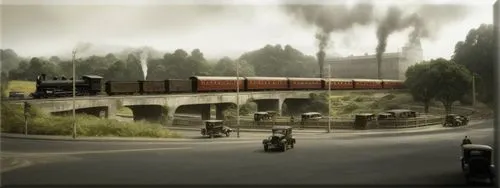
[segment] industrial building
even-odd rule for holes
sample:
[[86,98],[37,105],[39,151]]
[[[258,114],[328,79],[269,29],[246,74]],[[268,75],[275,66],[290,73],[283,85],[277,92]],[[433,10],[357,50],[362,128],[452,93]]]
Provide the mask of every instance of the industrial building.
[[[328,69],[328,65],[330,65],[332,78],[353,78],[374,79],[378,79],[377,60],[375,54],[370,55],[366,54],[362,56],[354,56],[335,58],[325,58],[325,68]],[[381,70],[381,79],[405,79],[405,73],[408,67],[422,61],[423,59],[423,51],[420,42],[413,44],[409,44],[402,48],[401,52],[388,53],[384,53],[382,57]]]

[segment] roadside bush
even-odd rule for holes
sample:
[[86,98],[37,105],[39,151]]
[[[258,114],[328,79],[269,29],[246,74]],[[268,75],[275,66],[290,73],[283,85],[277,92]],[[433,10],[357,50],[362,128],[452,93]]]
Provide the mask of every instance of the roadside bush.
[[[109,136],[132,137],[147,137],[166,138],[179,137],[181,136],[164,128],[161,125],[144,122],[122,122],[110,119],[102,119],[94,116],[86,115],[76,115],[77,125],[77,134],[80,136]],[[72,116],[54,116],[43,113],[36,108],[32,107],[30,112],[30,116],[28,124],[28,134],[45,135],[71,135],[73,128],[73,120]],[[2,104],[2,132],[13,133],[24,133],[24,113],[21,105],[12,105]]]

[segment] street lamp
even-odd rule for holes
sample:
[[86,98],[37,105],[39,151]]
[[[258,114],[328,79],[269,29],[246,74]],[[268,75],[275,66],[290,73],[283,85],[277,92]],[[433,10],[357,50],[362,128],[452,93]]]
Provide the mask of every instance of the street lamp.
[[328,79],[328,131],[326,132],[330,133],[331,131],[331,68],[331,64],[329,64],[328,67],[328,76],[329,74]]
[[239,139],[240,135],[240,125],[239,108],[239,77],[239,61],[236,61],[236,77],[237,75],[236,84],[236,91],[237,89],[236,95],[236,99],[237,107],[236,111],[237,119],[237,136]]
[[76,92],[76,88],[75,84],[76,82],[75,67],[75,63],[76,47],[72,52],[72,64],[73,78],[72,80],[73,94],[72,98],[73,97],[72,101],[73,103],[73,111],[72,109],[73,116],[73,133],[72,135],[74,140],[76,137],[76,110],[75,112],[76,108],[75,100]]

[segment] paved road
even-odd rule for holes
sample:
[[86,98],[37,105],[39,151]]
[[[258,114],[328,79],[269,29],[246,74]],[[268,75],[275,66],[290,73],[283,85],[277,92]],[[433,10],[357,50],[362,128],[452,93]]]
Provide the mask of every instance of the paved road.
[[69,185],[84,184],[285,184],[398,184],[403,185],[414,184],[461,185],[466,184],[461,174],[459,161],[460,151],[459,145],[463,136],[469,135],[474,143],[493,145],[493,131],[492,120],[484,124],[464,129],[458,129],[445,132],[409,135],[375,136],[360,136],[298,140],[297,147],[284,153],[278,152],[264,153],[259,139],[246,141],[232,142],[222,139],[219,143],[202,141],[193,143],[183,142],[153,142],[149,143],[139,142],[93,142],[45,141],[10,139],[2,139],[2,156],[15,156],[20,167],[2,173],[2,185],[33,184],[65,184]]

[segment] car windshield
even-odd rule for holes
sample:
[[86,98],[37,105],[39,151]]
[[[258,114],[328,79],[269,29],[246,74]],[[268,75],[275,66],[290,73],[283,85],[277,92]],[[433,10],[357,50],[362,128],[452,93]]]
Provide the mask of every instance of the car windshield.
[[280,135],[285,135],[286,131],[287,130],[281,129],[279,130],[273,130],[273,135],[282,134]]

